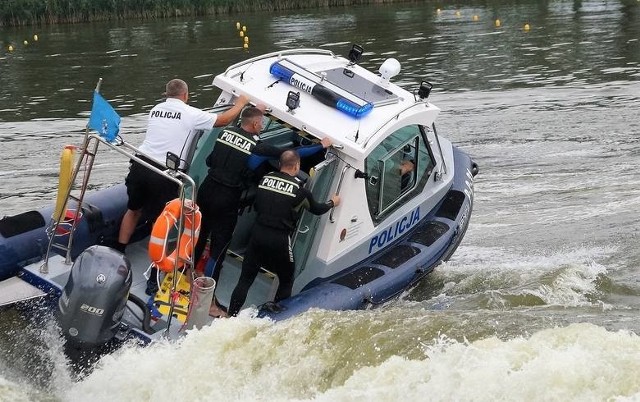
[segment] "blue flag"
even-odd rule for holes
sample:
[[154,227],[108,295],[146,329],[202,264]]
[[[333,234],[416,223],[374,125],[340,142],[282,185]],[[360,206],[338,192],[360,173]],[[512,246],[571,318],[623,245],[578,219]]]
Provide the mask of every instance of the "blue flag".
[[100,136],[110,142],[115,139],[119,131],[120,117],[110,104],[96,91],[94,91],[93,104],[88,127],[98,132]]

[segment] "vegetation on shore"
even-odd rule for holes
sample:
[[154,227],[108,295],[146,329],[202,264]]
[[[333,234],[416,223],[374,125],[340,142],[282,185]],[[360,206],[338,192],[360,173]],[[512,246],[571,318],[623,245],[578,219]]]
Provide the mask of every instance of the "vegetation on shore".
[[33,25],[43,24],[72,23],[105,20],[115,20],[135,18],[146,19],[154,19],[172,17],[236,13],[251,11],[293,10],[298,9],[382,3],[407,2],[412,0],[1,0],[0,5],[0,26]]

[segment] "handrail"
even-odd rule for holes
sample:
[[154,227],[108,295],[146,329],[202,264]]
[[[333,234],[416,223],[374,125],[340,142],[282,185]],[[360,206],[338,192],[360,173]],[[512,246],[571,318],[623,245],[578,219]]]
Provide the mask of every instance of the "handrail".
[[[439,137],[436,129],[435,122],[432,122],[432,127],[438,148],[439,150],[442,163],[442,168],[440,168],[438,173],[436,175],[436,180],[440,180],[441,179],[443,174],[447,175],[448,170],[446,164],[445,158],[441,147]],[[444,168],[444,173],[442,171]]]
[[[340,178],[337,187],[335,195],[339,195],[345,174],[347,170],[351,167],[348,163],[342,170]],[[329,219],[332,224],[336,221],[333,219],[333,214],[335,209],[335,205],[331,210],[330,214]]]
[[[82,154],[79,158],[73,173],[71,180],[71,184],[67,190],[65,200],[62,206],[62,211],[66,210],[70,199],[72,195],[73,186],[81,169],[86,156],[90,156],[91,159],[85,171],[80,190],[80,196],[76,198],[77,203],[76,212],[73,221],[74,222],[69,234],[69,239],[66,248],[66,255],[65,262],[70,265],[70,252],[72,248],[76,226],[79,220],[79,212],[82,207],[85,193],[89,183],[89,180],[93,165],[93,159],[95,158],[99,144],[102,143],[131,160],[133,160],[178,185],[180,198],[185,198],[185,182],[187,182],[192,189],[191,199],[195,203],[197,195],[197,188],[193,179],[187,174],[181,171],[174,172],[168,169],[163,170],[136,156],[145,154],[138,150],[139,149],[124,141],[114,144],[106,140],[97,134],[89,133],[88,128],[85,133],[85,138],[82,149]],[[43,264],[39,271],[43,273],[48,273],[48,261],[51,249],[54,244],[55,233],[62,220],[62,218],[53,223],[53,225]],[[95,141],[93,146],[91,141]],[[123,146],[126,150],[119,147]],[[91,145],[92,149],[88,150]]]
[[[176,183],[182,187],[183,182],[174,176],[179,176],[186,179],[193,185],[194,194],[191,198],[196,199],[195,194],[196,188],[195,183],[191,177],[179,170],[172,174],[173,171],[167,168],[163,170],[138,157],[138,155],[144,155],[144,153],[134,146],[124,141],[116,145],[104,140],[96,134],[91,134],[91,136],[99,137],[101,141],[114,150],[143,165],[147,168],[155,172]],[[123,146],[130,150],[134,151],[133,153],[129,153],[126,151],[119,148]]]
[[394,114],[392,118],[386,121],[380,125],[377,129],[373,130],[371,134],[365,138],[362,144],[363,150],[367,146],[369,141],[381,130],[394,119],[397,120],[399,117],[399,115],[418,105],[424,105],[429,107],[429,104],[425,102],[421,102],[417,102],[412,104],[408,106]]
[[304,49],[286,49],[265,54],[258,56],[239,62],[228,67],[223,74],[225,77],[232,70],[240,67],[244,65],[253,63],[253,62],[269,58],[276,56],[280,56],[298,54],[313,54],[326,55],[334,57],[336,56],[332,51],[324,49],[302,48]]
[[[66,247],[67,263],[70,263],[70,256],[73,245],[73,238],[78,220],[78,214],[82,206],[84,196],[88,186],[89,179],[98,145],[101,143],[154,172],[177,184],[179,189],[178,196],[184,204],[186,197],[185,188],[190,186],[192,190],[191,195],[192,206],[196,204],[197,194],[197,188],[194,180],[186,173],[180,170],[161,169],[138,156],[145,156],[138,148],[122,140],[116,144],[111,143],[100,136],[89,132],[87,127],[81,156],[78,161],[62,209],[66,210],[73,188],[74,183],[85,159],[90,160],[83,179],[80,191],[80,195],[77,199],[76,214]],[[48,273],[48,260],[54,241],[56,230],[60,224],[60,220],[54,222],[43,264],[39,270],[43,273]],[[171,298],[169,314],[167,320],[167,331],[169,331],[175,306],[174,298]],[[174,273],[171,291],[175,290],[177,283],[178,257],[174,263]],[[184,229],[184,216],[181,215],[178,221],[178,234]],[[193,259],[195,244],[192,244],[191,261],[183,261],[193,266]],[[180,249],[180,237],[177,238],[176,249]],[[195,237],[196,227],[192,227],[192,238]],[[90,151],[89,149],[91,142],[95,141]]]
[[[147,168],[178,184],[179,188],[179,197],[183,204],[186,198],[185,189],[185,184],[188,183],[192,190],[191,197],[192,205],[196,205],[197,195],[197,187],[194,180],[187,174],[180,170],[173,171],[167,168],[163,170],[138,157],[138,155],[145,155],[139,149],[122,140],[117,146],[100,138],[100,140],[106,144],[112,149],[143,165]],[[175,307],[175,302],[173,297],[171,297],[165,335],[168,335],[170,329]],[[175,259],[174,264],[171,292],[175,291],[177,285],[179,257]],[[182,233],[184,229],[184,216],[181,214],[178,224],[178,233]],[[193,265],[193,260],[195,244],[192,243],[191,257],[192,261],[184,261]],[[176,250],[180,250],[180,243],[181,237],[178,235]],[[123,146],[130,150],[134,150],[133,154],[119,148]],[[191,237],[195,239],[195,232],[196,228],[192,227]]]

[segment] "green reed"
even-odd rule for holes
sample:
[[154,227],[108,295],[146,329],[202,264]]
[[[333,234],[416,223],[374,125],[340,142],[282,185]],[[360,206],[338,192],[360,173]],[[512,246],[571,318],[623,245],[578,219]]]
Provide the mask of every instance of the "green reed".
[[33,25],[43,24],[72,23],[105,20],[113,20],[137,18],[146,19],[155,19],[180,16],[195,16],[217,14],[237,13],[251,11],[263,11],[286,10],[380,3],[406,2],[411,0],[1,0],[0,5],[0,26]]

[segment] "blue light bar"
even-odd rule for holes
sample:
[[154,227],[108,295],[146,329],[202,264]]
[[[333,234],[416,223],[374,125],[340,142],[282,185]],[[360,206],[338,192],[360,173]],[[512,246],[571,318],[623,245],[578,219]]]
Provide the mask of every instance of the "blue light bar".
[[341,99],[337,102],[336,107],[337,109],[342,111],[357,118],[363,117],[370,112],[373,108],[373,103],[367,103],[361,106],[354,103],[349,100],[345,99]]
[[280,63],[276,62],[270,66],[270,73],[283,80],[289,82],[292,77],[295,73],[289,69],[288,68],[283,66]]
[[297,67],[302,72],[297,72],[290,68],[282,65],[280,61],[273,63],[270,67],[270,73],[280,79],[301,90],[310,94],[320,102],[336,109],[353,117],[358,118],[362,117],[369,113],[373,108],[373,104],[362,100],[363,104],[359,104],[342,96],[326,86],[320,83],[318,78],[313,73],[311,78],[303,74],[306,70],[285,59],[288,62],[293,66]]

